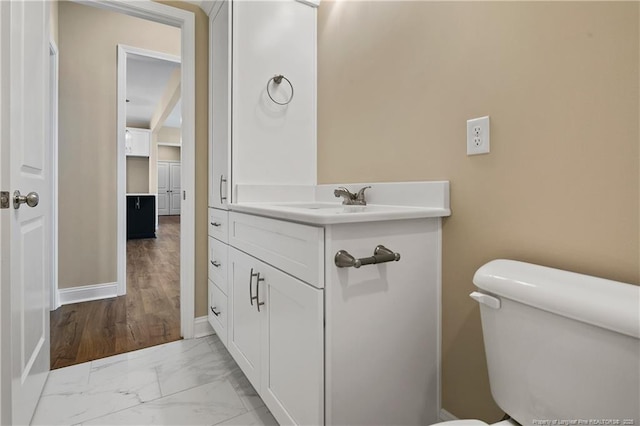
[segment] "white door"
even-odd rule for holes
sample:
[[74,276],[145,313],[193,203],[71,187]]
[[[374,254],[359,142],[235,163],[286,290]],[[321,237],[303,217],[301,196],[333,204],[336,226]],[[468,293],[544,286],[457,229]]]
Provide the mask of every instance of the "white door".
[[258,276],[258,261],[230,246],[229,255],[229,310],[227,348],[255,389],[260,389],[261,347],[261,324],[260,319],[261,313],[257,311],[256,294]]
[[157,190],[158,210],[158,215],[169,215],[170,195],[170,188],[169,183],[170,179],[169,168],[169,163],[165,162],[158,162],[157,168],[158,186]]
[[256,293],[258,297],[257,302],[264,303],[261,308],[261,385],[260,394],[269,409],[280,424],[324,425],[324,335],[323,320],[324,316],[323,291],[307,284],[283,272],[259,261],[259,271],[264,279]]
[[173,162],[174,163],[169,163],[170,186],[170,194],[169,215],[180,215],[181,193],[181,164]]
[[9,244],[2,243],[2,309],[10,310],[10,314],[2,313],[2,345],[11,349],[3,353],[2,360],[3,404],[10,397],[11,404],[2,406],[2,420],[14,424],[29,424],[49,372],[49,325],[51,237],[51,198],[50,153],[48,141],[49,57],[49,3],[42,1],[0,2],[2,21],[1,35],[3,48],[1,55],[2,94],[1,104],[2,154],[2,190],[19,191],[24,195],[32,192],[39,195],[39,203],[33,207],[21,203],[19,209],[10,208],[1,212],[2,235]]
[[210,42],[212,46],[210,62],[211,75],[210,82],[212,87],[211,112],[212,122],[211,133],[212,137],[210,149],[209,206],[222,209],[228,209],[230,181],[228,170],[230,138],[230,121],[231,63],[230,50],[231,40],[230,33],[231,1],[224,1],[212,24],[210,31]]

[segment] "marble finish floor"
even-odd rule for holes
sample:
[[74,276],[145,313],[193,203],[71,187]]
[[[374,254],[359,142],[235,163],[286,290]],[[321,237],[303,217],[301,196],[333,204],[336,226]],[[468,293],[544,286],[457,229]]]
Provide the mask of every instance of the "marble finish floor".
[[182,340],[54,370],[50,374],[32,421],[34,425],[278,425],[263,402],[216,335],[197,339]]

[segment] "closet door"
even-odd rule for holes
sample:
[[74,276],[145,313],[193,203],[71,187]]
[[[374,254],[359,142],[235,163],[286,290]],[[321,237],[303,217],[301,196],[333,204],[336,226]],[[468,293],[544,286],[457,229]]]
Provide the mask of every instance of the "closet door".
[[170,192],[169,215],[179,215],[180,213],[181,198],[182,194],[181,189],[181,163],[169,163],[169,173],[170,179],[169,188]]
[[170,213],[169,205],[170,201],[170,184],[169,163],[165,162],[158,162],[157,172],[158,180],[157,197],[158,195],[158,215],[169,215]]

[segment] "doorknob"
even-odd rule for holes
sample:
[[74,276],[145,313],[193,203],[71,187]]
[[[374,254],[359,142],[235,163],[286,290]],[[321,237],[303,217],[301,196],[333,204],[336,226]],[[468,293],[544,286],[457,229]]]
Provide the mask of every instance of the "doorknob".
[[21,194],[19,190],[14,191],[14,196],[13,203],[14,209],[19,209],[21,204],[25,203],[30,207],[34,207],[38,205],[39,201],[39,195],[35,192],[29,192],[26,196]]

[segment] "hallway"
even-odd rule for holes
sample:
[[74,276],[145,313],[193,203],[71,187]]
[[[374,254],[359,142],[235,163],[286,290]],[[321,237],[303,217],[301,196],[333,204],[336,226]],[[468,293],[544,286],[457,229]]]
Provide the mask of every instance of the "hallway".
[[127,295],[101,300],[64,305],[51,313],[51,370],[173,341],[180,339],[180,216],[160,216],[156,239],[137,239],[127,241]]

